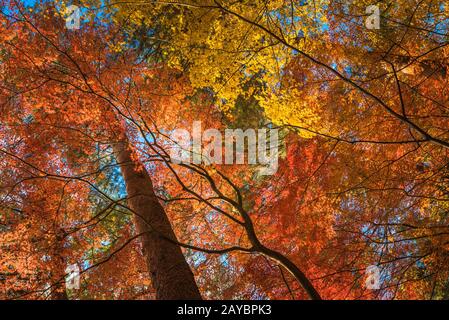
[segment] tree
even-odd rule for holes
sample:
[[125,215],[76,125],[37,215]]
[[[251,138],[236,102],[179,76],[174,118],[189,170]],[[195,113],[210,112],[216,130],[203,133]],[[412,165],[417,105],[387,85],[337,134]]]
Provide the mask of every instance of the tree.
[[[1,15],[0,76],[1,111],[0,160],[7,169],[0,172],[1,237],[5,244],[0,276],[7,285],[4,297],[61,298],[64,264],[78,262],[82,270],[82,289],[67,292],[67,298],[177,298],[368,299],[441,299],[447,297],[448,272],[447,259],[448,120],[446,87],[447,7],[439,1],[380,3],[381,29],[368,29],[365,24],[367,1],[316,1],[312,3],[289,1],[242,1],[230,3],[194,0],[163,3],[146,1],[127,3],[80,1],[86,17],[79,30],[66,30],[58,9],[64,11],[66,2],[38,3],[30,9],[16,2],[5,5]],[[194,121],[201,121],[204,128],[280,129],[279,162],[277,173],[267,178],[258,174],[258,166],[173,162],[169,151],[177,146],[170,133],[179,128],[190,128]],[[369,290],[364,283],[368,266],[380,268],[380,290]]]
[[[122,75],[118,78],[113,76],[116,66],[110,65],[115,62],[106,60],[108,51],[96,52],[99,34],[88,33],[85,38],[73,38],[67,43],[52,30],[54,26],[61,28],[61,20],[57,21],[51,9],[45,6],[39,14],[44,14],[44,20],[31,21],[35,16],[24,13],[20,5],[17,9],[21,18],[17,27],[13,26],[16,36],[6,40],[5,56],[8,69],[8,78],[3,81],[8,84],[13,81],[14,88],[9,96],[20,95],[24,108],[33,115],[41,110],[45,115],[58,113],[59,117],[53,125],[70,127],[70,122],[78,121],[78,127],[72,127],[73,130],[86,130],[90,133],[99,130],[110,130],[106,135],[111,143],[121,146],[116,153],[122,169],[128,192],[129,207],[136,216],[137,229],[143,239],[143,247],[151,277],[157,293],[157,297],[163,299],[200,299],[201,297],[190,269],[177,245],[163,240],[154,241],[155,237],[150,235],[155,227],[158,233],[175,241],[175,236],[163,209],[153,195],[150,176],[142,173],[133,167],[138,166],[143,170],[137,158],[131,158],[128,139],[123,124],[119,119],[121,111],[109,95],[107,85],[114,81],[124,81]],[[108,118],[112,120],[112,126],[104,128],[98,120],[98,116],[103,116],[102,122]],[[86,43],[83,41],[90,41],[91,56],[85,55]],[[39,34],[31,41],[26,41],[30,31]],[[19,40],[24,40],[26,45],[18,49],[17,44]],[[37,88],[31,85],[31,90],[24,89],[31,83],[39,83]],[[89,58],[97,61],[97,65],[92,69]],[[102,50],[110,50],[103,40]],[[99,70],[100,63],[104,63],[104,71]],[[92,152],[92,144],[82,146],[91,148],[88,152]],[[38,101],[35,95],[38,91],[41,95]],[[78,115],[76,120],[72,116],[75,111]],[[61,176],[52,171],[49,175]],[[77,178],[69,175],[68,180]],[[115,64],[121,58],[116,56]],[[104,73],[102,77],[98,79],[98,74]],[[141,195],[141,189],[147,190]],[[158,223],[152,227],[151,223]],[[86,178],[89,174],[84,173]]]

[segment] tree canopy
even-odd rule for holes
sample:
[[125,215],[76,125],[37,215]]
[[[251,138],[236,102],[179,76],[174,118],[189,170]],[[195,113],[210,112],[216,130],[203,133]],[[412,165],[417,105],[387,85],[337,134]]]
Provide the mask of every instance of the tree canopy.
[[[10,1],[0,1],[0,299],[449,299],[449,143],[448,48],[449,7],[445,1],[383,1],[374,4],[378,7],[380,28],[370,28],[366,22],[374,14],[366,9],[373,4],[369,0],[264,1],[177,0],[173,1]],[[67,289],[68,266],[79,269],[80,287]],[[182,147],[173,134],[181,129],[193,135]],[[274,173],[261,174],[264,160],[276,160]],[[378,268],[377,286],[369,287],[369,267]],[[193,161],[175,161],[173,154],[176,149]],[[236,146],[236,153],[227,158],[227,152]],[[202,134],[198,141],[194,133],[198,128]]]

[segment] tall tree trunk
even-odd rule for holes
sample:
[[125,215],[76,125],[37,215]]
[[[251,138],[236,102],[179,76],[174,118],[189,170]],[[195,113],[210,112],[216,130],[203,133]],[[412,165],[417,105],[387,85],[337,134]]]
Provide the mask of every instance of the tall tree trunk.
[[[144,168],[140,170],[136,168],[136,161],[132,159],[131,152],[128,147],[128,142],[125,140],[114,148],[125,181],[128,199],[128,206],[136,213],[134,217],[137,233],[145,233],[140,237],[144,254],[153,285],[156,291],[156,298],[162,300],[172,300],[181,299],[198,300],[202,298],[199,291],[192,272],[179,246],[163,238],[165,237],[177,241],[171,224],[162,206],[155,195],[152,182],[148,173]],[[157,232],[151,232],[152,228]]]

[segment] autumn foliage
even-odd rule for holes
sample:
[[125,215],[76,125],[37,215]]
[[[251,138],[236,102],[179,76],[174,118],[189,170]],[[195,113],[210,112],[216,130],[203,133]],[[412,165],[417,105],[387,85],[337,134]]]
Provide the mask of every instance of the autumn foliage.
[[[448,48],[449,7],[445,1],[398,1],[380,4],[381,28],[368,30],[365,24],[367,0],[269,1],[241,1],[191,0],[164,2],[75,1],[81,12],[80,28],[67,28],[70,1],[10,1],[0,0],[0,299],[449,299],[449,141]],[[176,144],[169,134],[180,127],[189,130],[199,120],[206,129],[279,129],[278,166],[274,175],[261,175],[258,164],[177,163],[169,156]],[[80,271],[80,288],[66,289],[67,266],[76,266]],[[368,287],[366,268],[375,265],[379,271],[379,287]]]

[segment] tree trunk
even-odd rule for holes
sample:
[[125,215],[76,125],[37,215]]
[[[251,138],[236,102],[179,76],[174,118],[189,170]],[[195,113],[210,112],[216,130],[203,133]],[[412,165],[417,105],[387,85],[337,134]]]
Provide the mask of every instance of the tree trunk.
[[151,179],[145,168],[137,169],[135,160],[132,160],[127,141],[115,146],[115,151],[126,186],[129,208],[135,212],[134,218],[137,234],[144,234],[140,237],[144,255],[156,294],[157,300],[200,300],[201,296],[192,272],[179,246],[163,238],[165,237],[177,242],[176,237],[169,220],[162,206],[155,195]]

